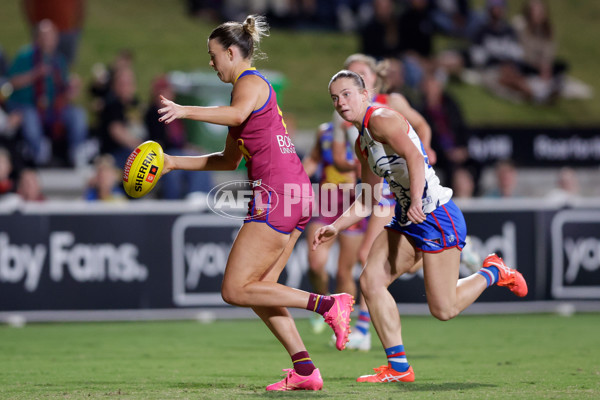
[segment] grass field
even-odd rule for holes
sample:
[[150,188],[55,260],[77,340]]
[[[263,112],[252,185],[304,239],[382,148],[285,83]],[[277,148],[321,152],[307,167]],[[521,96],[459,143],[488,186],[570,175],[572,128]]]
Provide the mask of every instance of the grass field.
[[569,318],[545,314],[539,315],[462,316],[444,324],[431,317],[403,317],[405,344],[409,361],[415,370],[416,382],[408,384],[357,384],[354,379],[384,362],[383,352],[376,344],[370,353],[339,352],[327,345],[329,334],[314,335],[309,332],[308,319],[298,319],[298,326],[313,360],[320,369],[325,382],[323,392],[265,393],[264,386],[277,380],[282,368],[290,367],[291,363],[283,348],[258,320],[223,321],[207,324],[189,321],[167,322],[73,323],[33,324],[20,329],[0,325],[0,399],[242,399],[265,398],[374,399],[402,398],[407,399],[600,399],[600,348],[598,340],[599,314],[577,314]]
[[[89,0],[87,16],[78,61],[74,67],[85,83],[89,83],[91,66],[97,62],[109,63],[119,49],[127,47],[135,51],[140,96],[145,100],[149,94],[149,84],[152,78],[162,72],[176,70],[187,71],[209,67],[206,52],[206,38],[215,23],[187,18],[183,1],[135,0]],[[326,88],[330,77],[340,68],[343,61],[348,55],[359,50],[357,36],[331,32],[302,32],[274,29],[264,43],[263,50],[268,54],[268,60],[259,62],[258,67],[282,71],[289,80],[281,104],[289,124],[293,123],[302,129],[316,129],[319,123],[329,120],[333,111]],[[481,88],[462,84],[454,84],[449,88],[460,101],[468,123],[472,125],[504,125],[583,126],[600,124],[600,95],[596,95],[594,99],[582,101],[559,101],[556,105],[540,107],[514,104],[492,97]],[[594,56],[600,36],[600,24],[594,23],[600,16],[600,2],[585,0],[549,0],[559,45],[559,55],[569,62],[572,75],[593,86],[596,93],[600,93],[600,82],[597,71],[597,61]],[[8,1],[3,3],[0,15],[0,44],[10,57],[14,57],[18,48],[29,41],[29,34],[20,7],[21,1]],[[519,11],[522,1],[510,1],[511,15]],[[483,0],[472,1],[475,6],[481,6]]]

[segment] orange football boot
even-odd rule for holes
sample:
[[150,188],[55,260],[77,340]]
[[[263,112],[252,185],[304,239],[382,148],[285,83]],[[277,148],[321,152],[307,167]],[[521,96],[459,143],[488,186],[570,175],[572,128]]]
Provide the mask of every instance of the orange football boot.
[[522,274],[516,270],[506,266],[502,259],[494,253],[492,253],[485,258],[483,265],[483,267],[487,267],[494,266],[498,268],[499,274],[498,281],[495,283],[499,286],[507,287],[510,290],[516,295],[520,297],[526,296],[528,292],[527,284]]
[[414,372],[411,366],[407,371],[403,372],[399,372],[395,370],[389,365],[383,365],[377,368],[373,368],[376,373],[377,374],[360,376],[357,380],[357,382],[383,383],[394,382],[414,382],[415,378]]

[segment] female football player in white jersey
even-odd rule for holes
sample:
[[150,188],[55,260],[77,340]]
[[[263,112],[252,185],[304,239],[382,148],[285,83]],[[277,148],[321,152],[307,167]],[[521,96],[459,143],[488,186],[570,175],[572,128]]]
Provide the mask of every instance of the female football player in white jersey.
[[[356,73],[361,76],[370,95],[373,104],[384,105],[403,114],[415,130],[424,146],[430,164],[435,164],[435,153],[431,148],[431,129],[424,117],[411,107],[407,99],[401,93],[384,93],[385,63],[378,64],[375,58],[361,53],[356,53],[347,57],[344,63],[343,68]],[[377,212],[372,213],[368,220],[367,227],[360,245],[357,249],[357,256],[361,266],[365,265],[366,259],[372,244],[377,236],[391,220],[394,214],[395,200],[388,187],[384,182],[380,204],[376,205]],[[359,134],[356,127],[342,118],[338,113],[334,111],[332,120],[334,131],[332,148],[334,164],[340,171],[357,171],[356,158],[348,160],[345,153],[348,146],[353,147]],[[359,315],[350,335],[347,348],[367,351],[371,349],[370,314],[362,295],[360,301]],[[412,268],[411,273],[421,268],[419,263]],[[352,268],[344,273],[351,276]]]
[[320,228],[315,234],[313,248],[333,238],[340,231],[357,222],[372,210],[372,205],[378,203],[377,190],[368,190],[385,178],[396,198],[395,214],[390,224],[379,234],[372,246],[360,279],[361,290],[366,301],[376,330],[385,350],[388,363],[375,369],[376,374],[358,377],[357,382],[414,382],[414,373],[407,360],[402,341],[400,319],[396,303],[387,288],[398,277],[412,268],[422,258],[426,295],[431,314],[442,321],[453,318],[475,301],[486,288],[494,284],[506,287],[521,298],[527,294],[527,284],[519,272],[506,266],[500,257],[494,254],[487,256],[479,272],[459,280],[460,253],[465,243],[466,225],[462,213],[451,199],[453,190],[442,186],[432,167],[427,163],[422,144],[413,128],[401,114],[388,108],[371,105],[370,95],[360,75],[344,69],[331,78],[329,90],[335,108],[342,118],[357,127],[360,133],[355,149],[361,164],[362,182],[368,186],[347,211],[332,224]]

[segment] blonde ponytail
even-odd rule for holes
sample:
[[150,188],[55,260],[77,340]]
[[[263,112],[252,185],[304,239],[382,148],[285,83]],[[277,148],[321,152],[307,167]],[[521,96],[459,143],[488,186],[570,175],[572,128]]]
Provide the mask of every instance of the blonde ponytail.
[[249,15],[243,23],[237,22],[226,22],[217,27],[209,36],[209,40],[215,39],[219,41],[224,48],[227,48],[234,45],[239,47],[244,57],[251,60],[263,58],[266,58],[266,55],[260,51],[259,46],[262,37],[269,35],[269,27],[264,16],[258,15]]

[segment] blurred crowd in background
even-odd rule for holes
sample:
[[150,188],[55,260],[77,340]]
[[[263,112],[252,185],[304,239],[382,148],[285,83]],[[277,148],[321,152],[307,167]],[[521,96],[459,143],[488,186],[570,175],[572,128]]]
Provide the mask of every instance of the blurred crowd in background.
[[[454,188],[456,197],[488,196],[513,197],[518,170],[509,159],[496,165],[496,188],[485,193],[479,189],[480,166],[471,160],[466,145],[470,129],[463,120],[461,106],[445,89],[448,80],[458,79],[483,86],[493,94],[514,102],[548,104],[560,97],[590,96],[584,88],[572,85],[568,79],[569,62],[556,58],[557,45],[547,2],[543,0],[523,0],[521,12],[509,17],[506,0],[487,0],[481,8],[474,8],[469,0],[254,0],[188,0],[185,4],[191,18],[208,18],[216,24],[226,20],[241,20],[250,13],[265,14],[272,27],[291,29],[323,29],[351,32],[360,36],[358,51],[377,59],[383,91],[402,93],[427,120],[432,129],[432,146],[438,155],[436,169],[441,171],[446,185]],[[0,193],[16,193],[28,202],[46,199],[40,188],[38,170],[51,167],[80,169],[86,167],[94,171],[81,198],[89,200],[127,200],[120,186],[120,168],[131,151],[144,140],[157,140],[169,154],[202,154],[201,144],[189,142],[181,120],[165,126],[158,122],[159,95],[174,99],[173,89],[167,76],[157,76],[149,89],[136,87],[135,49],[123,49],[107,64],[98,63],[87,77],[77,77],[69,70],[75,59],[86,17],[84,0],[23,0],[24,17],[31,29],[31,41],[11,58],[0,49]],[[190,193],[209,190],[215,184],[211,174],[178,171],[163,178],[155,197],[166,199],[183,199]],[[551,196],[572,196],[579,194],[576,169],[566,168],[561,170]],[[434,51],[433,40],[438,35],[446,37],[451,45],[443,51]],[[82,95],[89,96],[91,107],[85,110],[73,100]],[[141,104],[138,98],[139,89],[152,92],[148,104]]]

